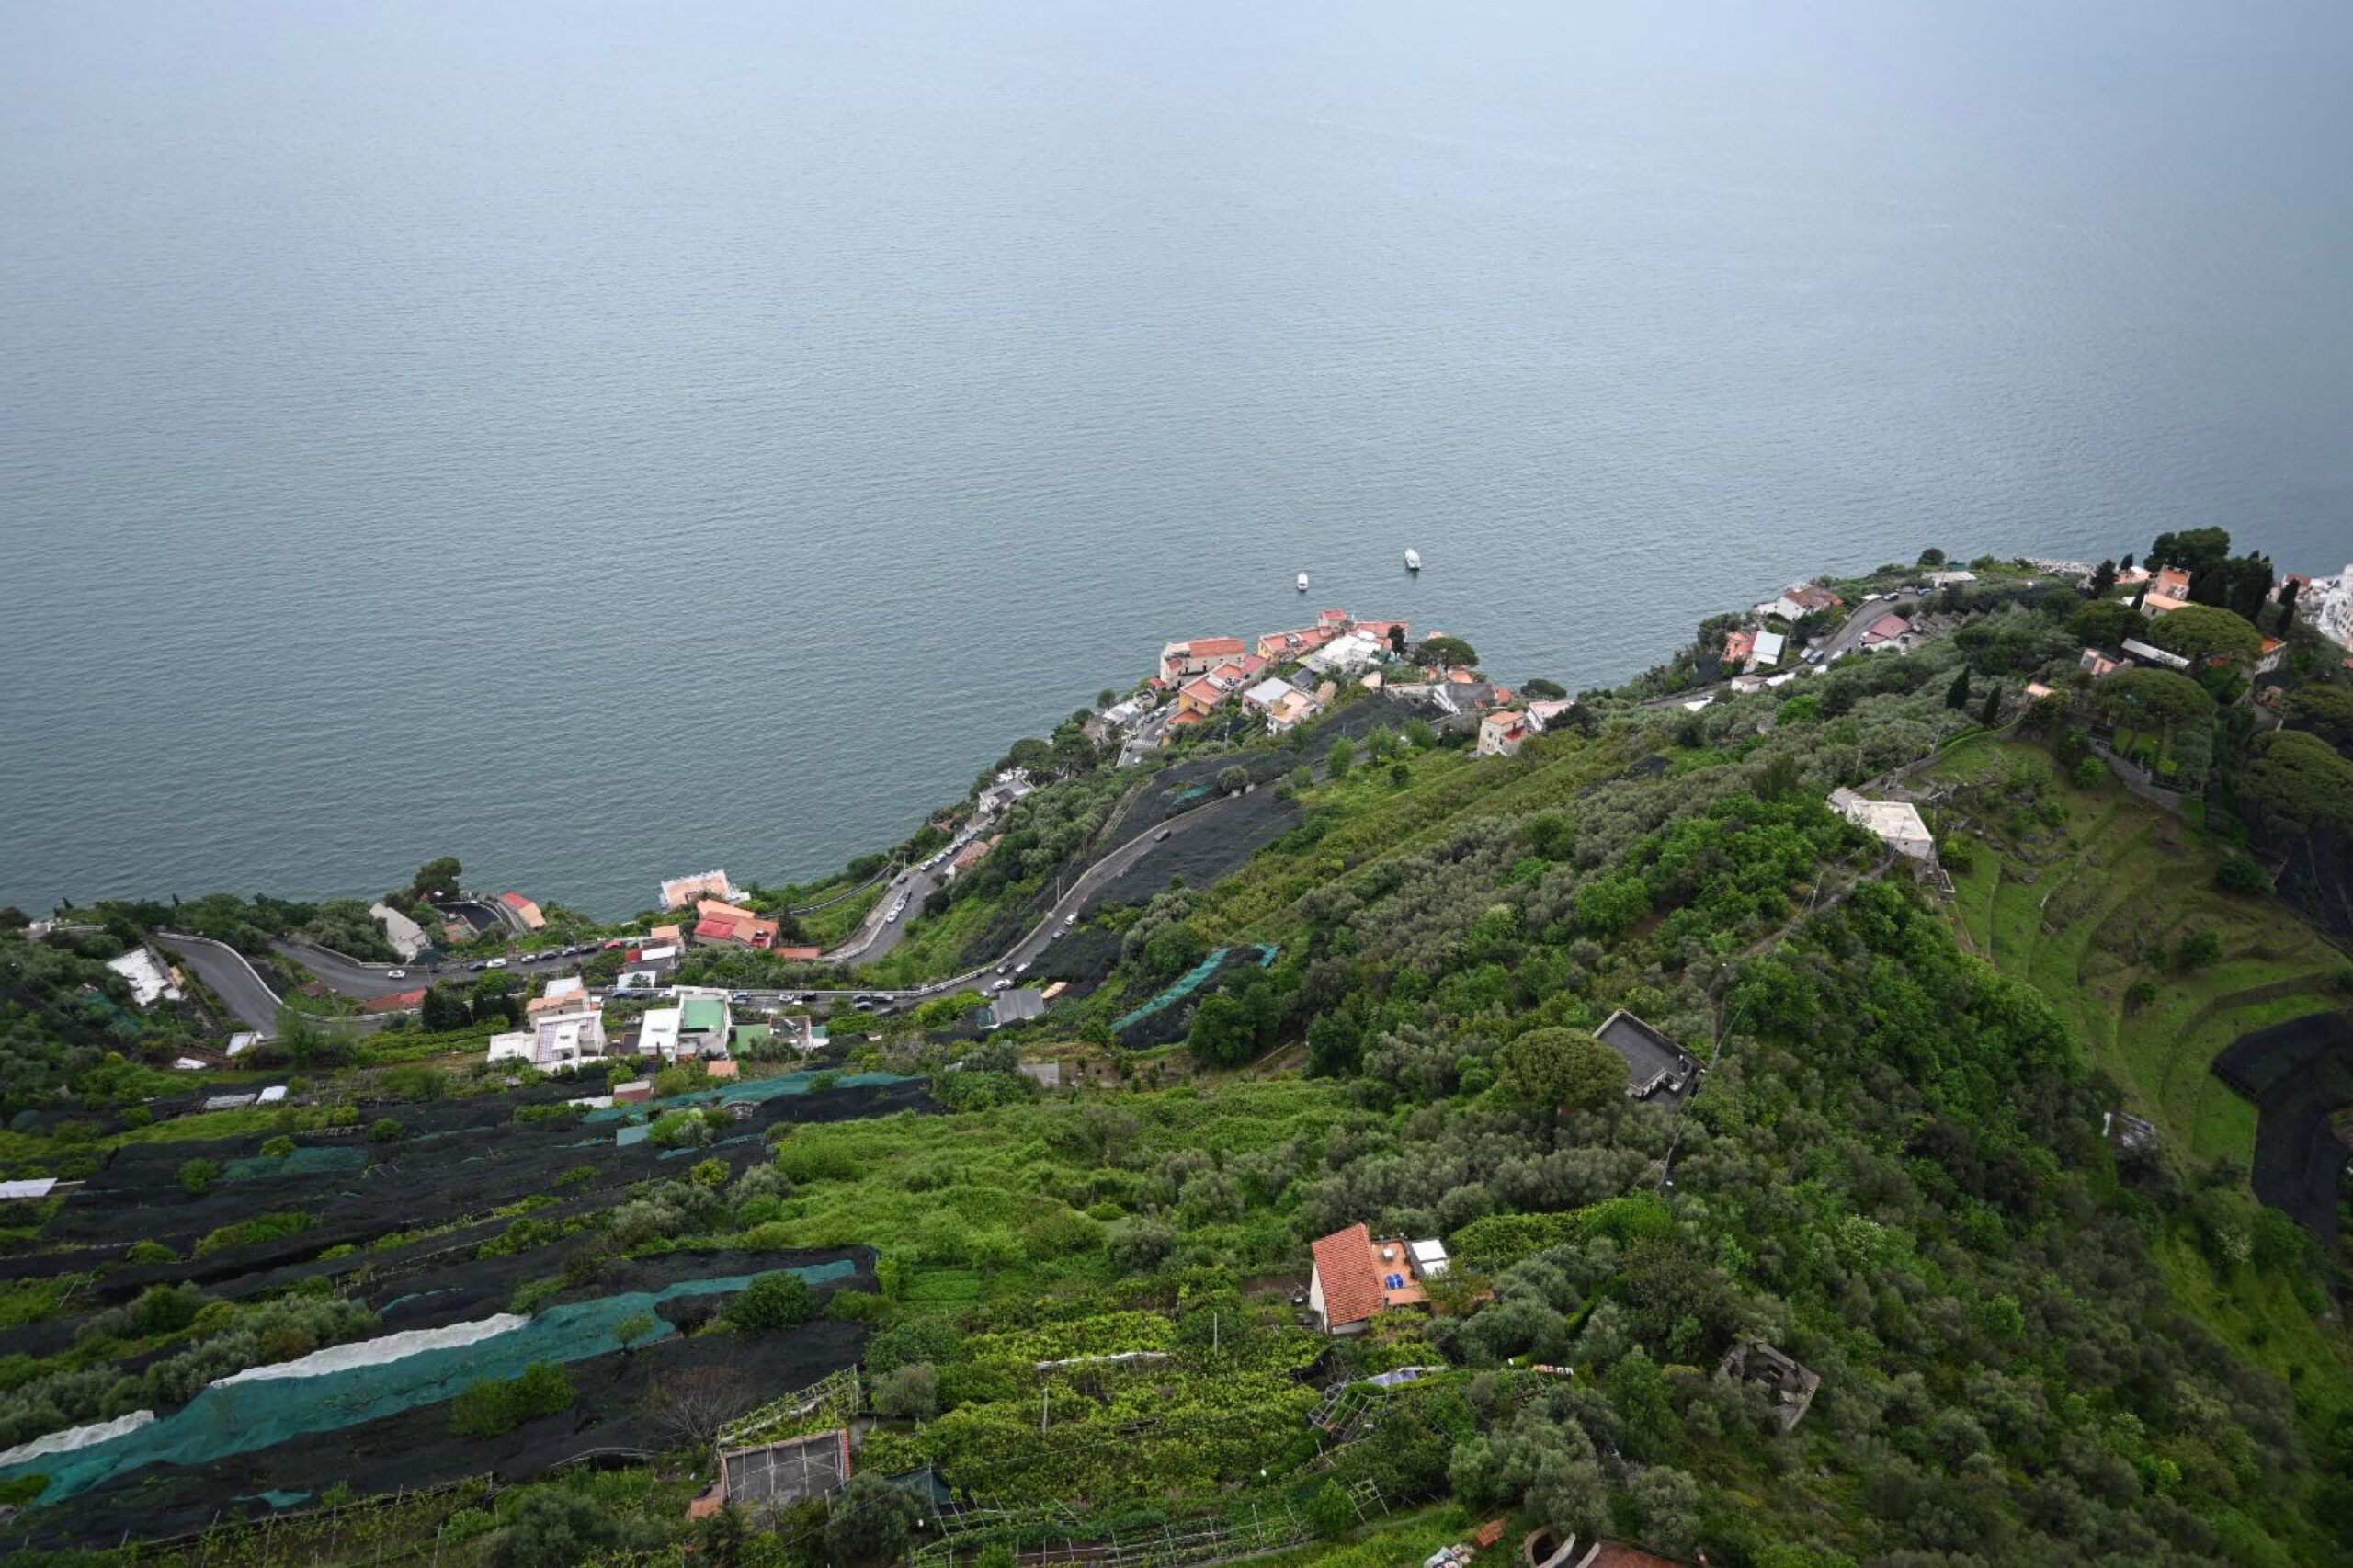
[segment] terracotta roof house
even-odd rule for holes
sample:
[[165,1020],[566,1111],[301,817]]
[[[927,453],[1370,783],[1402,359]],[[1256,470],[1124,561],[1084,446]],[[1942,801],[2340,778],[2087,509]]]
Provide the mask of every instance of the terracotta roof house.
[[2285,644],[2281,640],[2267,637],[2263,641],[2260,652],[2253,668],[2256,674],[2270,673],[2278,668],[2284,652]]
[[1270,709],[1287,694],[1296,690],[1289,683],[1278,677],[1267,677],[1246,689],[1243,694],[1242,700],[1245,706],[1255,710],[1265,710]]
[[2186,600],[2189,597],[2192,577],[2187,569],[2177,567],[2166,567],[2158,571],[2151,587],[2152,594],[2164,594],[2178,599]]
[[1727,634],[1721,662],[1727,666],[1745,664],[1753,654],[1756,638],[1755,629],[1743,629]]
[[1267,710],[1267,722],[1270,733],[1282,733],[1313,719],[1323,711],[1324,705],[1307,693],[1293,690]]
[[421,1008],[426,994],[425,989],[416,989],[369,999],[363,1003],[364,1011],[372,1014],[404,1012]]
[[2142,599],[2141,611],[2145,618],[2154,619],[2187,606],[2190,601],[2185,597],[2172,595],[2152,588]]
[[1522,713],[1507,709],[1489,712],[1481,719],[1476,753],[1481,756],[1515,756],[1528,738],[1535,733]]
[[1445,1273],[1449,1264],[1443,1246],[1436,1241],[1372,1240],[1368,1226],[1358,1223],[1313,1243],[1309,1305],[1328,1335],[1361,1334],[1380,1310],[1426,1301],[1423,1282]]
[[2077,667],[2097,678],[2112,674],[2120,667],[2117,661],[2109,658],[2095,649],[2086,648],[2083,652]]
[[1000,834],[972,842],[956,855],[950,861],[950,872],[961,872],[983,858],[1001,842],[1004,835]]
[[1800,585],[1789,588],[1765,608],[1788,619],[1796,620],[1814,612],[1843,607],[1845,600],[1827,589],[1814,585]]
[[1168,643],[1164,647],[1159,665],[1159,678],[1173,685],[1179,685],[1188,678],[1206,672],[1225,660],[1239,658],[1249,650],[1242,639],[1231,637],[1211,637]]
[[518,915],[529,929],[537,930],[544,927],[545,920],[543,914],[535,903],[517,892],[509,891],[499,894],[499,902]]
[[1336,634],[1333,629],[1319,626],[1284,632],[1272,632],[1260,636],[1256,645],[1256,654],[1272,662],[1286,662],[1298,659],[1320,647]]
[[577,1010],[585,1006],[594,1006],[585,995],[585,981],[579,975],[551,977],[540,996],[533,998],[526,1004],[526,1017],[535,1017],[542,1014]]
[[1179,715],[1189,713],[1205,715],[1222,704],[1239,682],[1223,680],[1213,675],[1206,675],[1181,687],[1178,697]]
[[765,950],[774,946],[780,933],[780,922],[761,917],[754,911],[711,900],[701,900],[696,905],[698,919],[691,935],[699,943],[739,945]]

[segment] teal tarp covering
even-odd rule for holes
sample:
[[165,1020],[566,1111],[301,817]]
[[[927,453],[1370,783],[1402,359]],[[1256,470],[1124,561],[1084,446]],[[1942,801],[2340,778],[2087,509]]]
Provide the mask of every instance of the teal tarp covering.
[[[668,1299],[740,1291],[757,1275],[736,1275],[676,1283],[659,1290],[629,1292],[547,1308],[515,1329],[469,1344],[420,1351],[396,1361],[297,1378],[268,1379],[210,1386],[180,1410],[129,1433],[67,1452],[40,1456],[0,1471],[0,1480],[37,1472],[50,1477],[40,1501],[53,1505],[123,1473],[158,1463],[198,1465],[283,1442],[310,1432],[334,1430],[450,1399],[476,1381],[517,1377],[533,1362],[572,1362],[621,1349],[613,1326],[634,1315],[654,1314],[656,1327],[642,1342],[654,1343],[676,1333],[654,1309]],[[847,1260],[792,1269],[815,1286],[849,1277],[856,1266]]]
[[[1219,970],[1233,949],[1218,948],[1192,971],[1154,997],[1111,1026],[1114,1033],[1123,1030],[1189,995],[1211,979]],[[1280,950],[1271,944],[1256,944],[1256,961],[1261,969],[1271,967]]]

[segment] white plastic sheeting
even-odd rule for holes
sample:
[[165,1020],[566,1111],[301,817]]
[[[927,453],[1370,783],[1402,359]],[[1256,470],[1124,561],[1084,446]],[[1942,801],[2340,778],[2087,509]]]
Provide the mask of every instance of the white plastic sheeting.
[[46,1197],[57,1184],[56,1177],[40,1177],[0,1182],[0,1200],[32,1199]]
[[506,1334],[525,1325],[530,1320],[518,1314],[503,1313],[485,1319],[430,1329],[406,1331],[372,1339],[327,1347],[290,1361],[251,1368],[216,1381],[214,1386],[266,1380],[315,1376],[359,1367],[394,1362],[425,1351],[462,1346]]
[[154,1422],[157,1418],[153,1411],[141,1410],[101,1423],[85,1426],[51,1434],[0,1452],[0,1470],[37,1457],[68,1451],[119,1437]]

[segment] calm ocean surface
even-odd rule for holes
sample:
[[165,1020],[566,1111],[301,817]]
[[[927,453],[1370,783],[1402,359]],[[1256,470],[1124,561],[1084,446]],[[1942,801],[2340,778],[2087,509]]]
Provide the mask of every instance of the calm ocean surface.
[[804,879],[904,834],[1020,735],[1141,675],[1166,638],[1291,625],[1308,599],[1465,634],[1502,676],[1601,684],[1657,662],[1699,619],[1820,566],[1864,567],[1923,547],[2118,554],[2166,529],[2221,522],[2294,570],[2337,570],[2353,552],[2353,17],[2344,0],[1995,0],[1928,6],[1824,0],[1430,4],[1065,1],[342,6],[131,0],[0,12],[0,903],[180,892],[369,893],[453,851],[471,881],[619,915],[649,903],[657,879],[722,864],[740,879]]

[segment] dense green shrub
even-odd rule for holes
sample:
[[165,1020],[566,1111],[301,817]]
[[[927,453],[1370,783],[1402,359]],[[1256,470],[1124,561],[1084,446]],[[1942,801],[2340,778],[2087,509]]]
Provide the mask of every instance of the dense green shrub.
[[452,1401],[449,1428],[455,1437],[484,1437],[503,1435],[528,1421],[568,1410],[577,1400],[577,1389],[568,1370],[560,1365],[535,1361],[514,1380],[486,1380],[470,1386]]
[[820,1304],[817,1291],[804,1278],[789,1271],[779,1271],[758,1277],[729,1303],[725,1315],[739,1327],[751,1332],[767,1332],[803,1324],[815,1315]]
[[196,1246],[196,1256],[202,1256],[226,1248],[278,1239],[299,1233],[315,1226],[319,1221],[315,1216],[301,1211],[268,1211],[250,1219],[222,1227],[204,1236]]

